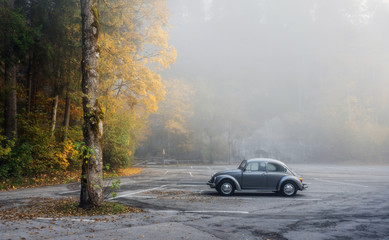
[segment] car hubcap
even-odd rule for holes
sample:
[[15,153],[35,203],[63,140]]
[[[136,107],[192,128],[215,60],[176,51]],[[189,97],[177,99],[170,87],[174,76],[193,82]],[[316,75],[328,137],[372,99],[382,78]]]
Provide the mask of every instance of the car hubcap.
[[293,195],[295,191],[295,186],[293,184],[289,183],[287,183],[286,185],[285,183],[283,190],[286,195]]
[[232,190],[232,185],[228,182],[224,183],[223,182],[221,189],[224,194],[230,194]]

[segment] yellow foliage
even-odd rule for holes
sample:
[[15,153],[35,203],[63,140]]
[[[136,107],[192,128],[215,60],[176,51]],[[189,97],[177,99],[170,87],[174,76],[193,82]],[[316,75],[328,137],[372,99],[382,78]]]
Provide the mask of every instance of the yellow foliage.
[[141,168],[127,168],[123,169],[119,169],[118,171],[118,175],[121,176],[129,176],[139,174],[143,171],[142,170]]
[[57,158],[58,156],[57,163],[58,165],[59,163],[60,169],[66,170],[69,165],[69,163],[68,159],[71,158],[77,154],[77,151],[76,151],[74,146],[72,140],[68,140],[64,143],[64,147],[62,152],[56,154]]
[[160,75],[156,72],[174,63],[176,56],[176,50],[168,44],[168,10],[166,0],[118,0],[116,1],[104,1],[100,6],[100,31],[99,40],[100,58],[99,65],[101,101],[106,110],[104,125],[105,146],[109,146],[116,158],[110,158],[113,162],[119,159],[127,159],[125,155],[131,156],[139,138],[141,129],[145,126],[147,117],[158,110],[158,103],[163,99],[166,92]]
[[[166,1],[122,0],[113,2],[105,3],[100,11],[101,16],[100,21],[104,23],[101,32],[99,41],[101,58],[100,65],[101,90],[107,107],[112,108],[126,107],[134,111],[134,116],[141,117],[146,117],[157,110],[158,101],[162,100],[165,93],[161,78],[155,71],[162,67],[167,67],[175,61],[176,55],[176,50],[167,44],[168,34],[166,28],[168,21],[168,12]],[[114,101],[119,99],[119,103]],[[116,110],[111,110],[112,114]]]

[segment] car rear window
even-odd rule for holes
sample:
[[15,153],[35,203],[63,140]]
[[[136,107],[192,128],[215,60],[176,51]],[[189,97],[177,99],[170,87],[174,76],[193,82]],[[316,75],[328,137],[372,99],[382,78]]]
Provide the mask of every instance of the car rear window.
[[273,163],[268,163],[267,166],[268,171],[271,172],[285,172],[286,170],[283,166]]

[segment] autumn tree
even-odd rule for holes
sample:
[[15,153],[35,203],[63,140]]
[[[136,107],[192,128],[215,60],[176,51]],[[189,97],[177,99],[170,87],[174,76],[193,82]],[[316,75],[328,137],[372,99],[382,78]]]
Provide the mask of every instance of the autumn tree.
[[168,44],[168,12],[166,1],[162,0],[157,1],[143,0],[121,0],[119,1],[104,1],[100,7],[100,47],[101,53],[100,70],[101,82],[100,89],[104,107],[106,111],[106,118],[104,122],[104,161],[114,167],[128,166],[138,144],[138,140],[143,137],[141,130],[145,125],[147,117],[156,111],[158,102],[162,100],[165,92],[160,76],[156,71],[167,67],[175,61],[176,53],[174,48]]
[[100,105],[98,101],[99,74],[98,66],[99,52],[97,43],[99,31],[98,0],[81,0],[82,32],[82,86],[83,98],[84,120],[83,128],[84,138],[86,145],[82,169],[80,201],[80,207],[87,208],[94,206],[98,206],[102,205],[104,198],[102,189],[103,185],[102,166],[102,146],[101,146],[103,130],[103,113]]

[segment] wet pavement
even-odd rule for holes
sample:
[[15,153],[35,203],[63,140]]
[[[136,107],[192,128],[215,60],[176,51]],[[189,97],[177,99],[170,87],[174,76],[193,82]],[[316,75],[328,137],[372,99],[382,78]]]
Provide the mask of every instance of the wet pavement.
[[[365,166],[288,164],[297,172],[302,175],[309,188],[305,191],[299,191],[295,197],[288,198],[271,193],[251,192],[237,192],[231,197],[220,197],[215,190],[208,187],[206,183],[214,172],[238,166],[153,165],[149,166],[139,175],[121,179],[121,189],[117,192],[118,197],[108,200],[119,202],[144,209],[149,213],[127,214],[123,216],[108,217],[102,216],[103,221],[86,218],[66,218],[60,219],[42,218],[30,220],[22,220],[12,224],[4,221],[0,222],[0,239],[85,239],[89,238],[98,239],[389,239],[389,166]],[[31,197],[48,197],[79,196],[78,183],[48,187],[4,192],[0,192],[0,204],[3,208],[11,204],[23,204],[24,199]]]

